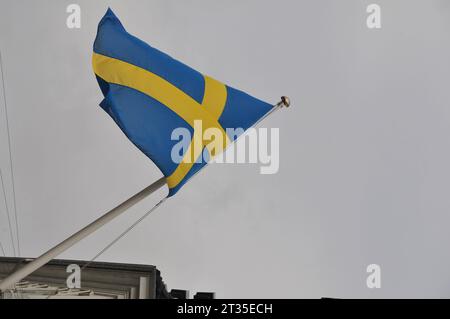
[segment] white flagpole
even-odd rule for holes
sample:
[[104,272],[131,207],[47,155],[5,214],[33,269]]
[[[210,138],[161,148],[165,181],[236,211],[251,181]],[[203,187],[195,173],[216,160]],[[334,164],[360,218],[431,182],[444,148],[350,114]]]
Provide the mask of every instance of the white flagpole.
[[[30,262],[4,279],[0,283],[0,292],[14,288],[15,284],[46,264],[54,258],[72,246],[114,219],[115,218],[125,212],[130,208],[156,191],[166,184],[166,178],[163,177],[152,184],[99,218],[90,224],[74,234],[39,257]],[[267,113],[258,123],[274,111],[280,108],[289,106],[290,102],[288,98],[283,96],[280,102],[275,105],[272,110]]]
[[113,209],[82,229],[74,234],[39,257],[35,259],[7,277],[0,282],[0,291],[3,291],[14,288],[15,284],[32,273],[69,248],[81,240],[97,230],[121,214],[159,189],[166,184],[166,179],[163,177]]

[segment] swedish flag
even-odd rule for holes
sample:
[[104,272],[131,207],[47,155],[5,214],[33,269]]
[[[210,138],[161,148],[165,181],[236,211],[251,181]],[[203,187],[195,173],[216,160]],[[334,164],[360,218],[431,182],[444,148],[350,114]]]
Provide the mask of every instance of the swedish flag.
[[[185,160],[185,158],[197,158],[200,154],[194,152],[192,145],[186,150],[182,161],[178,163],[171,158],[171,152],[177,141],[171,139],[173,130],[180,127],[185,128],[194,136],[200,132],[194,132],[195,120],[202,120],[202,130],[213,128],[220,130],[225,136],[222,150],[237,137],[226,134],[228,129],[242,128],[246,130],[271,110],[273,106],[228,86],[208,76],[204,75],[150,46],[127,32],[113,12],[109,9],[98,24],[98,30],[94,45],[93,68],[104,97],[100,105],[113,119],[130,140],[157,165],[166,178],[169,189],[169,196],[174,195],[187,181],[191,177],[205,165],[205,161]],[[210,151],[203,141],[201,154]]]

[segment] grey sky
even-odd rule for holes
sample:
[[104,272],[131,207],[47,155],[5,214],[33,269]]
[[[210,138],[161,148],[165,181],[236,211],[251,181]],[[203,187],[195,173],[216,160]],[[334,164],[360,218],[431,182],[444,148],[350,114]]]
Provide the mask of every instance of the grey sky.
[[[260,175],[257,165],[213,165],[204,170],[175,196],[100,259],[110,261],[152,264],[158,266],[169,288],[185,288],[194,291],[216,291],[219,297],[450,297],[449,209],[450,157],[450,44],[448,40],[450,24],[450,4],[447,0],[250,1],[163,0],[145,1],[0,1],[0,49],[4,60],[22,250],[24,256],[35,257],[161,176],[156,166],[134,147],[98,105],[102,97],[91,69],[91,51],[97,23],[109,5],[131,33],[202,72],[275,104],[283,94],[292,99],[292,108],[278,112],[262,123],[264,127],[280,127],[280,172],[275,175]],[[90,259],[111,240],[166,194],[164,190],[63,254],[61,258]],[[12,199],[3,103],[0,99],[0,164],[5,176],[9,203]],[[365,25],[367,5],[374,2],[382,6],[382,30],[369,30]],[[82,5],[82,27],[78,31],[66,28],[66,6],[72,2]],[[373,262],[382,266],[382,289],[370,290],[366,287],[366,267]],[[8,228],[4,209],[0,205],[0,239],[8,244]]]

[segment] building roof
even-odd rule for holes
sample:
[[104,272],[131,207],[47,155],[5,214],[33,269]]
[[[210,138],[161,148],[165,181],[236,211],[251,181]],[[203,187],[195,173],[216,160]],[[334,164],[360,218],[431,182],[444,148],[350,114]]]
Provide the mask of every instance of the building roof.
[[[123,299],[167,299],[171,298],[162,279],[160,272],[155,266],[149,265],[115,263],[103,262],[93,262],[82,268],[89,262],[77,260],[53,260],[32,274],[16,285],[16,289],[4,293],[2,298],[100,298]],[[31,259],[24,258],[0,257],[0,279],[15,271]],[[69,289],[67,285],[67,279],[71,272],[67,272],[68,265],[78,265],[81,269],[81,287]]]

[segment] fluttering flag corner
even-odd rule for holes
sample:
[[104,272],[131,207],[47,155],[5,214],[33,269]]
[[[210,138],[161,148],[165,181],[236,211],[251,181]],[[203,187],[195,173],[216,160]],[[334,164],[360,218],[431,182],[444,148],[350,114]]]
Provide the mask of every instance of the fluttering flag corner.
[[[206,161],[184,160],[188,158],[195,158],[209,152],[210,158],[218,154],[217,150],[211,152],[204,141],[201,145],[201,152],[193,150],[194,138],[183,154],[183,161],[175,162],[172,157],[172,149],[178,141],[172,139],[172,132],[178,128],[186,128],[193,137],[209,128],[215,128],[224,134],[222,150],[236,139],[235,135],[227,134],[227,129],[248,129],[273,109],[272,105],[222,83],[193,69],[142,41],[127,32],[112,10],[108,9],[106,13],[99,23],[93,50],[93,69],[104,97],[100,105],[111,117],[134,145],[156,164],[165,177],[169,188],[168,198],[173,195],[197,172],[206,165]],[[198,120],[202,120],[201,132],[194,123]]]

